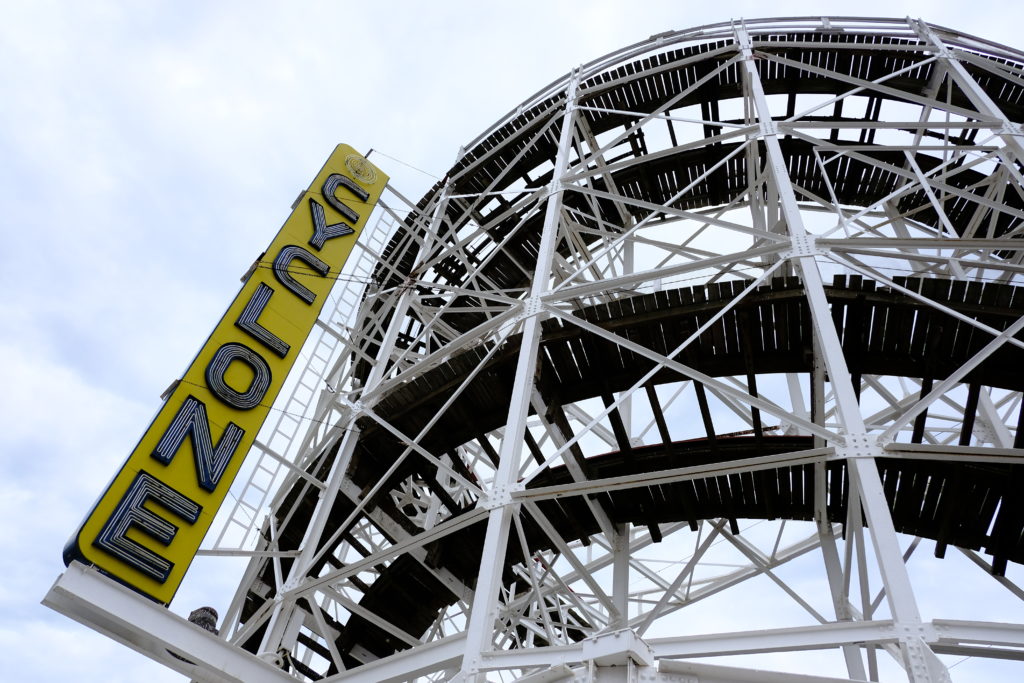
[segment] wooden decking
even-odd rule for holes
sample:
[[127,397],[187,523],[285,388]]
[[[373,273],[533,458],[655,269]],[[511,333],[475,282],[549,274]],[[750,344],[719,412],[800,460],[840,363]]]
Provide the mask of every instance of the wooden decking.
[[[1024,507],[1015,500],[1024,468],[921,460],[885,459],[878,464],[897,530],[936,540],[940,549],[949,543],[992,554],[997,566],[1024,561]],[[826,289],[851,373],[941,380],[992,339],[971,325],[898,292],[858,278],[839,278]],[[611,521],[649,526],[714,518],[810,520],[813,516],[813,465],[802,465],[619,490],[597,496]],[[676,358],[712,377],[811,372],[812,330],[800,280],[781,277],[754,291]],[[545,325],[539,386],[552,421],[567,425],[561,406],[627,389],[654,366],[652,361],[570,324],[549,319]],[[576,312],[578,317],[666,355],[740,292],[747,282],[734,281],[617,300]],[[703,438],[674,443],[664,430],[661,443],[633,448],[623,436],[618,451],[584,458],[582,463],[590,480],[812,449],[811,437],[773,435],[762,430],[746,436],[717,435],[710,413],[692,416],[709,430]],[[519,339],[514,338],[498,351],[419,443],[434,454],[447,454],[471,477],[456,449],[504,424]],[[366,586],[361,605],[417,637],[455,597],[424,564],[406,555],[393,562],[373,585]],[[417,434],[483,358],[487,349],[478,346],[388,393],[375,409],[405,434]],[[1000,331],[1024,312],[1024,290],[1001,285],[924,279],[900,279],[900,285]],[[430,565],[442,567],[471,587],[478,569],[484,526],[475,523],[436,542],[427,549]],[[390,433],[367,420],[348,477],[366,492],[405,449]],[[984,386],[1024,391],[1024,353],[1006,345],[964,378],[971,394]],[[581,540],[598,531],[597,522],[581,496],[540,501],[539,506],[565,541]],[[338,627],[341,652],[360,646],[380,657],[401,648],[403,643],[358,616]],[[280,509],[281,549],[298,546],[317,498],[298,486]],[[442,499],[450,517],[466,513],[435,481],[435,473],[420,457],[411,457],[394,474],[384,491],[415,474]],[[848,485],[845,464],[831,461],[827,466],[828,516],[832,522],[845,523]],[[383,492],[370,505],[413,534],[420,532]],[[564,466],[550,468],[531,483],[534,488],[570,482]],[[524,526],[533,550],[550,547],[550,541],[528,517]],[[336,505],[331,518],[339,525],[355,507],[344,497]],[[662,369],[653,376],[649,386],[684,379],[676,372]],[[508,565],[521,561],[518,544],[508,546]],[[298,500],[295,512],[286,519],[284,513]],[[253,593],[251,610],[263,599]],[[974,416],[964,416],[967,430]]]
[[[892,102],[900,106],[932,96],[934,64],[920,42],[899,37],[822,31],[755,36],[756,51],[781,58],[755,61],[766,95],[786,97],[788,119],[804,95],[839,95],[853,86],[822,74],[821,69],[869,81],[901,71],[880,89],[863,90],[863,112],[836,104],[802,120],[825,126],[828,150],[783,129],[778,142],[799,200],[867,207],[907,183],[909,160],[904,150],[888,149],[866,128],[856,140],[840,134],[840,125],[879,122]],[[440,259],[432,270],[440,282],[463,287],[473,274],[500,291],[525,287],[539,247],[543,206],[518,200],[548,183],[559,136],[563,94],[537,98],[470,146],[445,176],[453,195],[437,240],[448,241],[471,220],[485,228],[488,240]],[[988,553],[998,574],[1010,562],[1024,562],[1024,467],[893,457],[876,461],[897,531],[933,539],[940,555],[948,543]],[[564,208],[584,227],[613,233],[649,214],[637,201],[661,206],[690,184],[694,186],[671,206],[687,211],[725,205],[741,195],[765,162],[762,148],[733,156],[697,184],[693,182],[736,151],[743,138],[720,139],[724,126],[704,125],[705,145],[679,146],[672,123],[667,124],[674,149],[651,156],[642,128],[631,133],[602,159],[614,170],[593,176],[589,190],[614,190],[629,203],[589,197],[571,187],[563,195]],[[863,376],[917,378],[926,390],[955,371],[992,338],[967,322],[873,281],[842,277],[826,288],[833,318],[855,386]],[[496,350],[482,343],[397,387],[375,404],[374,411],[406,435],[418,435],[473,370],[480,371],[417,444],[473,478],[459,448],[474,442],[496,463],[498,456],[484,435],[505,425],[520,339],[512,337]],[[738,53],[731,41],[708,41],[611,69],[582,83],[578,124],[594,136],[621,129],[685,92],[667,114],[690,107],[691,118],[721,122],[725,102],[743,95],[742,74],[735,63],[693,88]],[[813,519],[813,465],[800,464],[601,492],[594,499],[612,522],[647,526],[657,535],[662,524],[710,519]],[[755,290],[675,358],[709,377],[743,377],[751,391],[770,374],[812,372],[815,338],[801,281],[782,277]],[[691,417],[700,438],[676,440],[654,387],[686,378],[663,367],[644,385],[658,424],[658,438],[643,446],[631,445],[617,410],[608,417],[617,447],[606,453],[571,452],[590,481],[805,451],[814,447],[811,437],[775,434],[754,414],[751,434],[720,434],[700,383],[694,384],[699,406]],[[430,543],[422,560],[403,553],[380,570],[372,585],[361,584],[360,607],[418,639],[458,596],[437,574],[471,589],[477,575],[485,528],[479,521]],[[585,399],[611,400],[655,367],[654,361],[564,320],[545,320],[537,383],[550,423],[571,437],[565,407]],[[748,282],[730,281],[608,300],[572,315],[664,356],[732,301]],[[944,221],[923,189],[900,193],[892,208],[920,224],[968,235],[982,225],[985,237],[1004,236],[1024,218],[1024,201],[1011,182],[956,162],[942,173]],[[1024,314],[1024,291],[1004,285],[936,279],[895,278],[896,284],[998,331]],[[371,523],[386,537],[422,532],[387,492],[414,475],[440,500],[447,520],[470,512],[437,483],[435,469],[415,454],[404,461],[352,525]],[[1024,355],[1018,347],[1004,346],[962,378],[967,397],[959,442],[969,442],[982,388],[1024,391]],[[366,495],[407,447],[375,422],[364,419],[347,479]],[[323,612],[347,667],[406,648],[407,644],[359,615],[339,624]],[[964,66],[1008,119],[1024,120],[1024,91],[1013,77],[1020,63],[1000,71],[982,68],[1002,61],[978,53]],[[415,247],[422,225],[410,217],[385,248],[376,280],[384,287],[404,287],[417,264],[432,258]],[[583,496],[539,500],[538,505],[562,540],[588,542],[599,526]],[[317,491],[300,483],[289,491],[275,513],[280,550],[298,548],[316,507]],[[845,524],[849,489],[845,462],[831,460],[826,466],[828,520]],[[469,309],[481,302],[469,297],[454,301],[443,322],[457,332],[473,331],[487,316]],[[241,619],[244,623],[273,595],[274,571],[268,562],[252,585]],[[551,547],[552,539],[525,514],[522,521],[530,552]],[[568,484],[573,479],[562,465],[549,468],[531,482],[531,489]],[[356,506],[343,494],[332,508],[328,530],[337,530]],[[467,195],[519,186],[521,190],[472,207]],[[937,155],[913,153],[913,163],[926,175],[941,161]],[[524,558],[517,541],[506,550],[506,585],[512,581],[510,567]],[[967,128],[953,132],[945,143],[973,144],[978,130]],[[973,108],[962,89],[943,91],[951,107]],[[915,421],[910,441],[921,442],[930,419],[926,412]],[[439,182],[418,204],[426,211],[445,185]],[[331,661],[324,645],[300,634],[302,643]],[[346,528],[336,538],[370,556]],[[329,452],[312,475],[325,478],[335,455]],[[328,552],[312,574],[341,563]],[[264,631],[259,628],[244,645],[255,652]],[[311,678],[337,673],[333,665],[325,671],[302,671]],[[386,518],[387,528],[368,519],[368,513]],[[856,144],[858,151],[837,156],[837,150]],[[1018,427],[1016,447],[1024,447],[1024,429]],[[429,311],[430,289],[418,290]],[[355,373],[365,378],[370,366],[364,362]],[[828,163],[828,188],[820,164]],[[362,350],[375,356],[372,340]]]

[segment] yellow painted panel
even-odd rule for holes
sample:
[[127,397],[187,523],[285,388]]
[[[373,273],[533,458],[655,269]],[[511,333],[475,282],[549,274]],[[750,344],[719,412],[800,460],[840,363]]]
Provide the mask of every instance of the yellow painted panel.
[[[164,605],[171,600],[257,434],[355,242],[389,178],[348,145],[339,145],[316,177],[221,320],[127,460],[65,549],[65,561],[79,560],[94,566]],[[287,269],[294,281],[279,278],[271,265],[287,247],[299,247],[329,266],[329,272],[322,276],[302,260],[292,260]],[[246,346],[242,359],[235,358],[213,377],[222,377],[226,388],[215,380],[212,387],[207,378],[213,358],[225,344]],[[326,226],[346,225],[353,229],[353,234],[326,236],[321,245],[314,242],[316,206],[322,207]],[[268,336],[236,325],[247,305],[257,306],[256,324],[269,332],[270,346],[256,337]],[[207,474],[201,476],[196,444],[207,423],[211,455]],[[261,310],[253,298],[261,284],[273,290]],[[271,348],[274,338],[290,346],[283,359]],[[339,202],[359,215],[355,222],[334,208]],[[329,178],[334,180],[332,198],[322,193]],[[295,281],[316,297],[308,304]],[[204,406],[207,420],[196,414],[196,400]],[[178,415],[183,406],[192,409],[190,420]],[[267,386],[252,386],[258,375]],[[162,457],[154,454],[163,438]],[[236,438],[234,449],[224,444]]]

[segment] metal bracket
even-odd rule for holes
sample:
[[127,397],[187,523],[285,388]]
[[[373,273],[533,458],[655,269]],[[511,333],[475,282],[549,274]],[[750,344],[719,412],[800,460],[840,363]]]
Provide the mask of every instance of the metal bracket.
[[812,257],[825,254],[827,250],[817,246],[816,240],[816,236],[809,234],[803,233],[791,235],[791,248],[787,250],[780,252],[780,257],[788,259],[793,258]]
[[519,322],[528,318],[538,315],[542,309],[542,301],[540,297],[530,297],[522,301],[522,307],[520,311],[515,317],[515,322]]
[[512,504],[512,494],[513,490],[523,490],[522,486],[505,487],[503,486],[497,486],[485,492],[478,502],[478,506],[488,510]]
[[859,433],[845,435],[845,445],[837,445],[835,448],[837,459],[872,458],[882,457],[884,454],[880,446],[870,437],[867,434]]
[[354,401],[350,400],[343,395],[339,394],[336,399],[337,404],[350,411],[352,415],[358,415],[366,411],[366,407],[362,400],[358,399]]
[[582,641],[582,655],[584,660],[592,661],[599,666],[624,666],[630,660],[642,666],[654,666],[654,654],[650,646],[631,629],[623,629],[607,633],[600,634]]
[[933,683],[951,683],[951,678],[945,666],[937,657],[927,645],[924,638],[917,636],[901,636],[900,641],[905,649],[907,665],[912,675],[912,680],[929,681]]
[[999,135],[1006,136],[1024,136],[1024,130],[1019,123],[1007,120],[999,131]]

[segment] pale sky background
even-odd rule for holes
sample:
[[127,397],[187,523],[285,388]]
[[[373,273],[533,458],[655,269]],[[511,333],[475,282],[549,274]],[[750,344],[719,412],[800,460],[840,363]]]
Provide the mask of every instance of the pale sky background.
[[[0,678],[12,681],[181,681],[180,676],[38,604],[62,568],[61,548],[144,430],[168,384],[182,372],[238,289],[239,278],[275,234],[297,193],[306,187],[336,143],[344,141],[365,152],[371,147],[439,177],[460,147],[529,95],[572,67],[656,33],[742,17],[851,14],[918,17],[1022,49],[1024,6],[1006,2],[560,2],[309,2],[57,2],[0,0],[0,330],[0,577]],[[374,157],[402,193],[417,199],[433,179],[387,159]],[[208,600],[188,593],[174,608],[181,613]]]

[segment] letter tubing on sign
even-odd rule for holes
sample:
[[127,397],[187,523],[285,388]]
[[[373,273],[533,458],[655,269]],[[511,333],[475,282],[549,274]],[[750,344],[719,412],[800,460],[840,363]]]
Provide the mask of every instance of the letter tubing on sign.
[[[351,147],[338,145],[305,191],[313,199],[298,204],[263,253],[275,255],[272,268],[253,270],[186,372],[175,385],[144,434],[64,550],[65,564],[77,561],[91,565],[158,602],[169,604],[209,529],[288,374],[312,328],[359,234],[387,183],[387,177]],[[170,523],[181,517],[180,527]]]
[[318,250],[322,249],[327,240],[351,234],[355,231],[348,225],[340,222],[335,224],[327,225],[324,209],[315,199],[310,198],[309,203],[314,226],[314,233],[308,242]]
[[282,248],[275,259],[273,265],[273,272],[278,281],[307,304],[312,304],[317,296],[311,290],[299,282],[288,270],[294,259],[305,263],[320,276],[327,276],[330,266],[301,246],[289,245]]
[[353,180],[338,173],[333,173],[325,181],[322,188],[322,194],[327,202],[344,217],[352,223],[357,223],[359,219],[359,214],[338,200],[336,194],[338,187],[345,187],[362,202],[366,202],[370,195]]
[[[206,372],[207,385],[212,392],[225,403],[240,410],[248,410],[260,404],[270,385],[272,377],[270,369],[266,361],[254,351],[243,344],[232,342],[220,347],[207,367]],[[250,386],[244,392],[240,392],[229,386],[224,379],[224,375],[231,363],[236,360],[241,361],[252,369],[254,376]]]
[[190,524],[194,524],[199,518],[201,507],[196,503],[145,472],[140,472],[100,532],[93,544],[161,583],[165,582],[174,564],[168,560],[127,537],[128,528],[135,527],[165,546],[170,544],[179,528],[142,505],[148,500],[152,500]]
[[258,320],[270,299],[274,291],[270,286],[260,282],[257,288],[239,317],[234,324],[246,332],[280,357],[284,359],[291,346],[285,342],[261,325]]
[[171,424],[161,438],[152,454],[153,457],[163,464],[168,464],[182,446],[187,436],[191,436],[198,482],[203,489],[210,492],[214,491],[245,433],[238,425],[231,423],[226,427],[216,447],[213,446],[205,405],[191,394],[182,405]]

